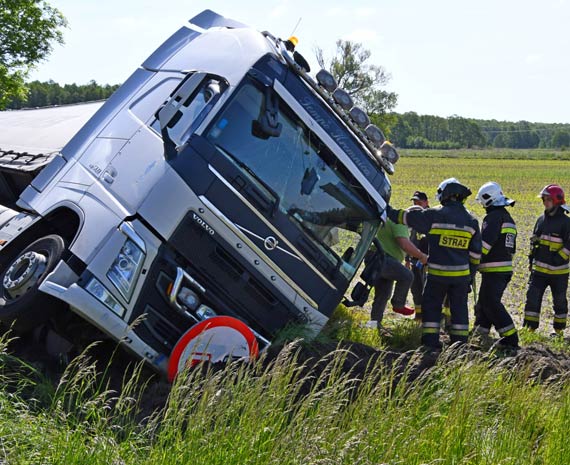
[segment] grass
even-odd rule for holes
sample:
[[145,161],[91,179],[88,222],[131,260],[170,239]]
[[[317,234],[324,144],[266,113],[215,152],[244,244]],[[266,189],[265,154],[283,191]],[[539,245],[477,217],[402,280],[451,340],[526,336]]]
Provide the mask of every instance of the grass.
[[[531,369],[521,365],[514,372],[491,363],[488,359],[444,354],[427,375],[413,382],[394,384],[394,372],[378,362],[375,378],[366,378],[355,397],[352,375],[340,369],[347,355],[339,349],[321,377],[305,395],[306,371],[297,361],[296,345],[292,345],[271,364],[258,363],[251,367],[233,364],[218,372],[190,372],[173,387],[167,405],[144,422],[138,422],[141,391],[148,388],[135,376],[128,379],[120,394],[110,391],[86,355],[74,361],[56,387],[34,368],[6,354],[6,340],[0,340],[0,458],[1,464],[111,464],[115,465],[146,464],[353,464],[433,464],[466,465],[500,464],[565,465],[570,454],[566,433],[570,418],[570,392],[566,376],[551,384],[542,384],[530,376]],[[406,207],[410,194],[417,189],[426,191],[431,199],[440,180],[453,175],[476,191],[481,184],[491,179],[501,183],[507,195],[518,200],[512,212],[518,225],[519,235],[514,277],[504,298],[508,308],[520,323],[528,275],[525,256],[532,226],[542,207],[536,196],[541,187],[551,182],[567,183],[567,163],[556,160],[510,160],[509,156],[488,158],[428,158],[412,154],[399,162],[393,179],[393,205]],[[394,336],[388,340],[380,338],[377,332],[362,327],[368,318],[367,310],[340,307],[322,337],[328,340],[350,340],[382,348],[409,350],[419,345],[420,330],[412,320],[398,318],[388,322]],[[522,344],[542,343],[554,350],[568,351],[565,340],[547,338],[552,316],[550,296],[545,298],[540,332],[521,331]],[[481,219],[484,212],[470,199],[467,206]]]
[[109,393],[100,392],[88,359],[81,357],[69,371],[50,405],[42,409],[33,408],[15,393],[0,391],[0,460],[7,464],[63,463],[68,464],[224,464],[427,464],[566,464],[570,449],[564,437],[570,415],[570,394],[564,381],[547,386],[530,381],[524,368],[512,373],[492,366],[488,361],[466,357],[443,357],[428,375],[413,382],[393,384],[394,375],[389,368],[378,362],[375,378],[366,379],[355,397],[353,388],[353,375],[339,370],[347,353],[339,350],[311,388],[301,396],[306,371],[296,362],[296,347],[293,343],[270,365],[258,363],[251,367],[234,363],[217,372],[190,372],[175,383],[166,408],[145,423],[137,424],[129,416],[137,400],[124,393],[110,402]]

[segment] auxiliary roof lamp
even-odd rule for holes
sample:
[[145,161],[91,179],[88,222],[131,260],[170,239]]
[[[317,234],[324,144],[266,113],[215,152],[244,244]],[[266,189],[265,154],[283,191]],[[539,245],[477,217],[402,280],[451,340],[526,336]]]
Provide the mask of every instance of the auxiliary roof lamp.
[[390,163],[395,164],[399,159],[399,155],[395,148],[394,147],[389,141],[385,141],[380,148],[380,152],[383,158],[390,162]]
[[385,137],[380,129],[376,126],[370,123],[365,129],[365,133],[367,137],[371,140],[376,147],[380,148],[385,141]]
[[316,75],[317,82],[326,90],[331,93],[334,92],[338,85],[333,75],[329,72],[323,69],[321,69]]
[[332,94],[334,101],[342,108],[346,111],[349,111],[354,105],[352,98],[348,92],[341,88],[336,88]]
[[370,121],[368,116],[365,111],[358,107],[353,107],[349,112],[349,114],[352,120],[359,126],[364,129],[364,128],[370,124]]

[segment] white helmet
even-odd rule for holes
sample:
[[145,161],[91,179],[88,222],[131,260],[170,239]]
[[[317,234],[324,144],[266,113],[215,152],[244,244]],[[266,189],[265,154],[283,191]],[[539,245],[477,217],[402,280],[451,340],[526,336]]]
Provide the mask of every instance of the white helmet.
[[443,201],[442,200],[441,195],[447,185],[455,183],[456,184],[460,184],[460,182],[454,177],[443,180],[438,187],[435,198],[439,202]]
[[488,182],[483,184],[476,195],[475,200],[485,208],[492,206],[510,206],[514,205],[515,201],[506,197],[503,193],[501,187],[498,183],[494,182]]

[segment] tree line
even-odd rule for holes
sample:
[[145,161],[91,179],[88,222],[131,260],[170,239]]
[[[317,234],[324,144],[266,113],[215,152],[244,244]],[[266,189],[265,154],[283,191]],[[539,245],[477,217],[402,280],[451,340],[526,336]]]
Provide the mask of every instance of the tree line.
[[452,149],[482,147],[530,149],[535,148],[565,148],[570,147],[570,124],[533,123],[525,121],[513,122],[464,118],[459,116],[443,117],[428,115],[419,115],[413,111],[402,114],[392,113],[393,123],[390,127],[390,138],[397,146],[406,148],[443,149]]
[[7,104],[8,109],[32,108],[49,106],[70,104],[107,99],[120,85],[101,85],[93,80],[84,85],[70,84],[61,85],[51,80],[46,82],[34,81],[27,83],[28,91],[26,96],[15,96]]

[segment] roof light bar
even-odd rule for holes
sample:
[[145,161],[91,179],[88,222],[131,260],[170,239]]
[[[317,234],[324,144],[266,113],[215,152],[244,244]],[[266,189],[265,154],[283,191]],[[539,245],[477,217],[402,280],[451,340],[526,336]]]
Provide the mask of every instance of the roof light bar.
[[338,85],[333,75],[329,72],[323,69],[321,69],[316,75],[317,82],[326,90],[331,93],[334,92]]

